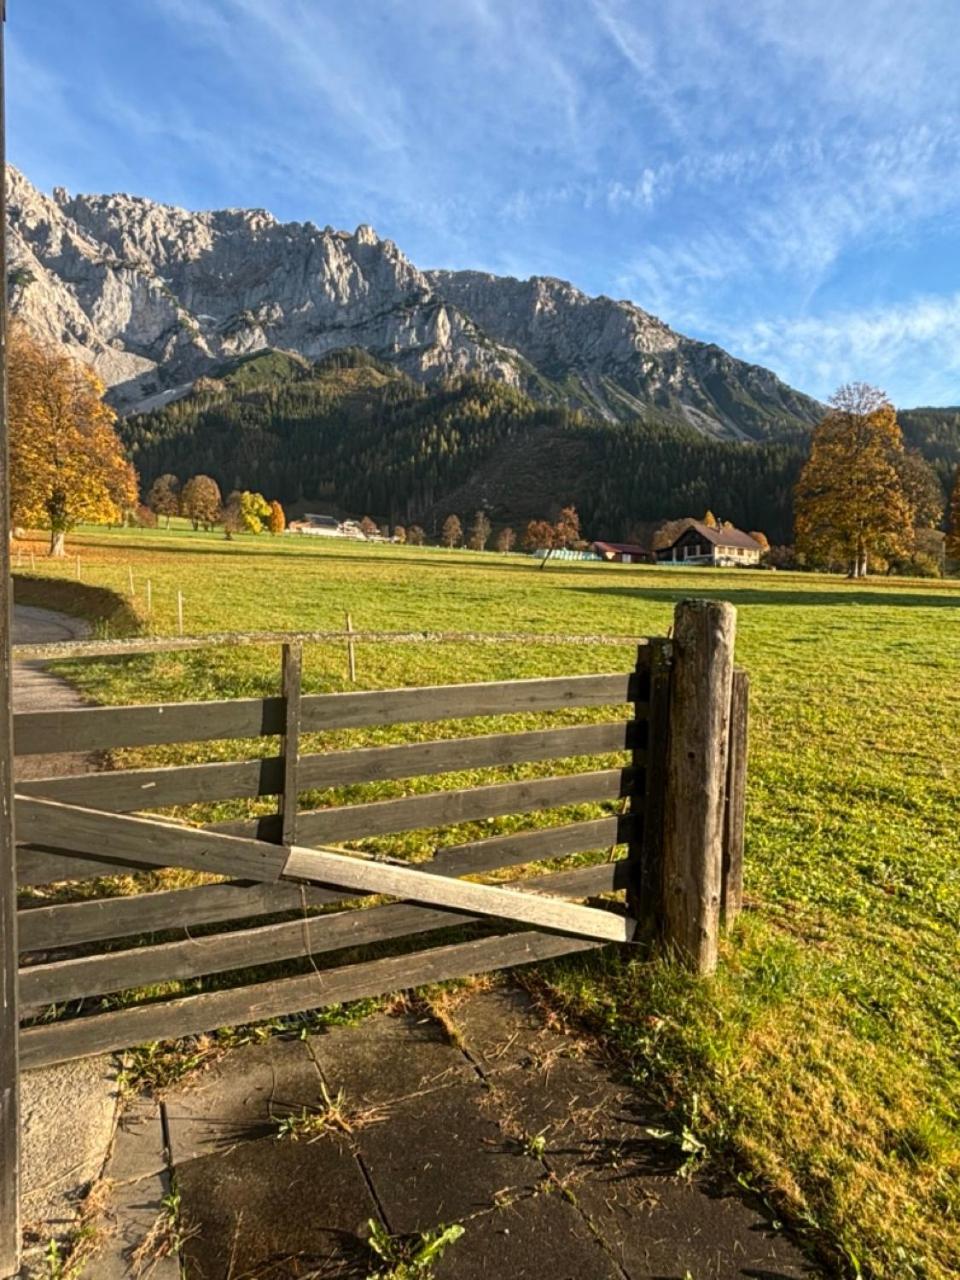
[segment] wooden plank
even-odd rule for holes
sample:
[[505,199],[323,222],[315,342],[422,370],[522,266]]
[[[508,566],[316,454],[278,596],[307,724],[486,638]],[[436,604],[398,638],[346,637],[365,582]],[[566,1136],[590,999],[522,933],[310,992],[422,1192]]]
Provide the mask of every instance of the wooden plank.
[[[25,967],[20,970],[20,998],[22,1007],[38,1007],[128,989],[132,987],[233,970],[404,937],[477,922],[470,914],[392,903],[363,910],[355,909],[277,924]],[[623,889],[627,878],[626,861],[619,861],[534,877],[521,883],[572,899]]]
[[[590,802],[613,800],[629,793],[633,775],[630,769],[609,769],[549,778],[438,792],[364,804],[308,811],[299,815],[300,843],[332,843],[409,830],[451,825],[493,817]],[[241,832],[259,829],[254,819],[254,824],[225,824],[217,829]]]
[[[337,891],[284,883],[225,882],[188,888],[25,908],[19,911],[20,954],[65,947],[113,938],[127,937],[200,925],[281,913],[301,909],[305,894],[306,905],[313,907],[343,900],[343,894]],[[101,875],[104,871],[103,864],[97,864]]]
[[[23,909],[20,913],[21,953],[194,925],[235,920],[302,908],[301,893],[305,893],[308,906],[343,900],[343,892],[281,883],[252,885],[238,882]],[[626,815],[530,831],[443,848],[429,861],[417,865],[433,873],[457,876],[471,875],[575,853],[612,848],[629,840],[632,819]],[[97,876],[107,870],[102,863],[91,863]]]
[[648,657],[649,679],[649,716],[646,723],[647,747],[645,755],[644,788],[638,845],[631,848],[631,855],[639,858],[639,875],[634,894],[629,895],[631,913],[635,914],[645,935],[653,937],[659,929],[663,898],[663,821],[669,729],[669,710],[672,651],[671,640],[651,640]]
[[[301,792],[366,782],[398,779],[574,756],[634,750],[634,763],[639,763],[644,753],[635,746],[639,725],[627,720],[548,729],[300,755],[298,785]],[[114,812],[130,812],[221,800],[279,794],[283,786],[282,758],[278,756],[259,760],[111,771],[26,781],[18,784],[22,793],[43,796],[91,808],[102,807]]]
[[65,710],[16,713],[13,719],[16,755],[95,751],[135,745],[154,745],[225,738],[248,738],[281,733],[283,726],[282,698],[267,698],[118,707],[89,707]]
[[144,866],[176,866],[217,874],[267,881],[278,880],[283,866],[284,850],[258,841],[136,816],[111,814],[33,797],[16,796],[16,813],[19,838],[43,848],[85,855],[94,859],[120,859]]
[[[305,732],[342,728],[554,710],[569,707],[616,705],[633,700],[634,673],[567,677],[308,696],[303,699],[301,728]],[[18,755],[55,753],[68,744],[71,751],[93,751],[125,746],[265,736],[283,732],[283,698],[268,698],[119,707],[92,707],[52,712],[24,712],[14,715],[15,750]]]
[[633,673],[606,675],[587,675],[488,683],[480,683],[309,696],[303,699],[303,732],[410,722],[415,723],[482,716],[546,711],[572,707],[590,707],[622,704],[634,700],[635,678]]
[[301,762],[301,790],[318,789],[365,782],[398,779],[561,758],[620,752],[630,749],[634,732],[626,720],[550,729],[436,740],[419,743],[360,749],[304,757]]
[[734,607],[724,602],[689,600],[678,603],[675,613],[666,790],[663,833],[664,902],[663,907],[663,937],[666,948],[699,974],[712,973],[717,963],[721,888],[724,809],[736,615]]
[[88,808],[102,808],[114,812],[131,812],[208,802],[237,797],[243,798],[279,794],[282,786],[282,758],[276,756],[258,760],[124,770],[110,770],[52,778],[24,780],[18,783],[19,793],[54,799]]
[[28,1069],[153,1041],[207,1032],[223,1026],[255,1023],[299,1011],[379,995],[408,988],[594,949],[598,942],[530,931],[510,933],[266,983],[198,995],[21,1030],[20,1038],[22,1065]]
[[615,815],[604,818],[512,833],[439,849],[428,866],[446,869],[458,876],[477,874],[490,870],[561,857],[574,853],[613,848],[629,841],[634,820],[628,815]]
[[741,911],[743,896],[743,868],[748,744],[749,674],[741,669],[735,669],[732,682],[726,798],[724,821],[721,912],[725,929],[732,927]]
[[[10,555],[10,465],[6,359],[7,301],[5,289],[0,302],[0,1276],[12,1276],[19,1272],[21,1243],[20,1191],[20,1115],[17,985],[14,975],[17,949],[16,872],[16,847],[14,825],[14,760],[11,712],[13,693],[11,654],[12,622],[12,585]],[[0,174],[6,175],[4,100],[3,26],[6,6],[0,2]],[[0,262],[7,263],[7,207],[5,186],[0,195]]]
[[282,776],[282,787],[279,798],[279,814],[281,821],[281,843],[286,846],[295,843],[300,789],[298,785],[302,672],[302,648],[298,645],[284,644],[282,651],[282,686],[284,706],[284,730],[281,742]]
[[115,859],[96,859],[67,854],[59,854],[21,844],[18,848],[17,873],[19,887],[45,885],[66,881],[79,881],[117,875],[136,875],[152,868]]
[[594,939],[623,942],[633,938],[634,923],[630,918],[617,919],[604,912],[514,889],[432,875],[409,865],[363,859],[324,849],[311,849],[295,846],[290,850],[283,878],[293,878],[356,891],[385,894],[429,906],[440,906],[472,914],[495,917]]

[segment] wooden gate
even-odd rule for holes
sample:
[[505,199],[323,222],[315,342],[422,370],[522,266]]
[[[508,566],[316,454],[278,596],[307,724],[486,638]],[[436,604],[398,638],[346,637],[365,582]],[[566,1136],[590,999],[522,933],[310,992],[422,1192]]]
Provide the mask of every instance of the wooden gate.
[[[715,967],[720,914],[732,921],[740,907],[747,678],[733,667],[734,612],[730,606],[696,601],[677,606],[673,640],[655,638],[640,644],[634,669],[624,673],[317,695],[301,694],[301,644],[284,642],[281,693],[273,698],[23,713],[14,716],[17,755],[85,752],[218,739],[273,738],[279,749],[260,759],[102,772],[21,782],[16,799],[19,887],[178,867],[219,879],[190,887],[21,908],[18,913],[20,1064],[24,1068],[263,1019],[641,938],[658,938],[699,972]],[[305,793],[350,785],[569,758],[587,765],[576,772],[306,810],[298,803]],[[391,861],[336,847],[368,838],[600,803],[604,814],[442,846],[424,862]],[[311,754],[300,751],[301,735],[336,729],[445,722],[515,714],[536,715],[537,728]],[[214,826],[187,826],[151,811],[226,799],[275,797],[272,813]],[[217,989],[168,999],[130,999],[136,989],[217,974]],[[551,714],[572,708],[619,708],[616,718],[593,723],[543,724]],[[464,879],[520,867],[529,874],[507,884]],[[585,865],[537,867],[592,853]],[[616,767],[590,767],[595,756],[616,756]]]

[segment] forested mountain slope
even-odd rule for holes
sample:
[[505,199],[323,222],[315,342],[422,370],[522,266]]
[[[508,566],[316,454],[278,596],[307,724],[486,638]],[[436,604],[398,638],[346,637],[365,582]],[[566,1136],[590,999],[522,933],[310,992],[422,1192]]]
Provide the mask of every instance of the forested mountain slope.
[[220,367],[213,376],[199,380],[190,394],[165,407],[121,422],[121,431],[145,488],[160,473],[171,472],[182,480],[198,471],[214,476],[223,491],[251,486],[290,505],[321,499],[354,514],[369,513],[394,523],[421,522],[431,533],[451,510],[468,515],[483,505],[497,523],[516,523],[550,514],[567,501],[576,504],[593,536],[626,537],[636,523],[711,508],[744,527],[766,529],[774,540],[787,537],[790,520],[790,492],[806,449],[803,438],[765,446],[714,441],[667,414],[652,414],[632,424],[591,421],[576,411],[539,404],[502,383],[465,377],[427,387],[358,349],[338,352],[314,364],[280,352],[261,353]]

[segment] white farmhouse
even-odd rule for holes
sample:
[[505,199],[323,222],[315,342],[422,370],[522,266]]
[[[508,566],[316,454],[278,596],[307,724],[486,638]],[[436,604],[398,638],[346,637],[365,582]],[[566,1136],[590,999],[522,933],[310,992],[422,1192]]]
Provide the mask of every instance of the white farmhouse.
[[760,543],[748,534],[734,528],[715,528],[697,521],[691,521],[688,526],[669,547],[658,549],[656,555],[657,561],[680,564],[726,566],[743,566],[758,565],[763,549]]

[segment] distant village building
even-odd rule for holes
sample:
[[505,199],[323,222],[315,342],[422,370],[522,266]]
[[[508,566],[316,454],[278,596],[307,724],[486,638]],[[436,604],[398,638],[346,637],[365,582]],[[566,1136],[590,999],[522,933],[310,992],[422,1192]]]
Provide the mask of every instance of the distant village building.
[[656,561],[695,565],[734,566],[758,565],[763,551],[761,544],[745,532],[732,528],[716,528],[693,520],[670,546],[656,550]]
[[654,563],[654,554],[647,549],[636,544],[595,541],[591,549],[602,559],[609,562],[627,564]]
[[337,519],[331,516],[307,513],[302,519],[289,522],[286,529],[291,533],[308,534],[323,536],[342,536],[341,524]]
[[318,536],[342,537],[365,540],[365,535],[357,522],[350,520],[340,521],[332,516],[307,512],[302,519],[289,522],[286,529],[288,533]]

